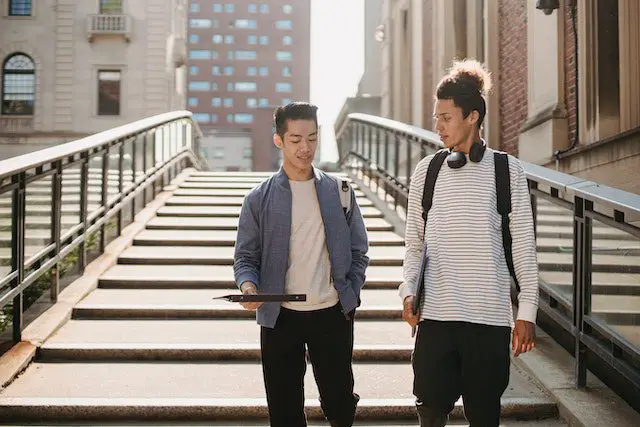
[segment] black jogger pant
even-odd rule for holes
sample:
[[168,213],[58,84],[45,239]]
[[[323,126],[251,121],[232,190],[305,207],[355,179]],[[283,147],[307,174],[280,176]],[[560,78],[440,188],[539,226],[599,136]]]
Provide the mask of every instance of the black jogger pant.
[[271,427],[303,427],[307,425],[304,410],[304,377],[306,370],[305,345],[306,345],[320,395],[320,403],[325,416],[334,425],[342,427],[351,427],[358,398],[353,392],[354,384],[352,368],[353,334],[353,316],[349,319],[343,314],[339,304],[330,308],[309,312],[289,310],[282,308],[274,329],[261,327],[261,348],[263,372],[269,410]]
[[510,353],[509,347],[511,331],[509,327],[494,326],[459,322],[443,322],[423,319],[419,324],[412,361],[414,373],[414,393],[420,414],[431,414],[435,417],[450,413],[461,394],[463,398],[465,416],[471,427],[498,427],[500,416],[500,399],[509,382]]

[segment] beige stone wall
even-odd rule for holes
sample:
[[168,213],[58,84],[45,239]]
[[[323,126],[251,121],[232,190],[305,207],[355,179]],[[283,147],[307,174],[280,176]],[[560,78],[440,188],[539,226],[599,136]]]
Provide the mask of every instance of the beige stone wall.
[[[0,153],[4,144],[13,144],[16,140],[25,141],[42,139],[42,135],[54,132],[73,134],[91,134],[159,113],[186,108],[186,65],[178,66],[180,57],[186,50],[186,16],[187,0],[124,0],[124,12],[131,18],[131,34],[129,42],[122,36],[97,36],[90,42],[87,36],[87,20],[89,15],[98,13],[98,2],[79,0],[34,0],[34,14],[30,17],[7,17],[8,0],[0,0],[0,62],[13,52],[23,52],[32,57],[36,65],[36,90],[35,113],[32,119],[31,132],[18,135],[4,127],[4,132],[0,131]],[[97,116],[97,74],[100,69],[121,70],[121,99],[119,116]],[[6,123],[9,118],[0,116]]]

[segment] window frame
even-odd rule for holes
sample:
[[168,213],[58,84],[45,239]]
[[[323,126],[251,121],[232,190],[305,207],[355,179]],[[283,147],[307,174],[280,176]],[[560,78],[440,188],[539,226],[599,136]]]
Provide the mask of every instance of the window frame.
[[[97,116],[101,116],[111,117],[115,116],[118,117],[122,116],[122,83],[123,73],[122,69],[112,68],[101,68],[97,70],[97,84],[98,88],[97,105],[96,104],[97,109],[96,112]],[[110,113],[106,110],[102,110],[101,103],[101,81],[100,75],[103,73],[118,73],[119,76],[118,81],[117,113]]]
[[[7,7],[6,12],[8,17],[15,18],[28,18],[34,16],[34,0],[21,0],[24,2],[29,2],[29,8],[28,13],[12,13],[13,8],[14,4],[18,2],[18,0],[7,0]],[[23,4],[19,6],[24,6]]]
[[[2,78],[0,81],[1,90],[0,88],[0,112],[2,115],[13,116],[35,116],[36,90],[36,63],[32,57],[23,52],[13,52],[5,57],[0,70],[2,71]],[[5,108],[5,97],[10,94],[6,92],[7,88],[7,75],[16,75],[33,76],[30,88],[32,92],[26,92],[12,93],[15,94],[30,95],[33,97],[31,111],[27,113],[21,112],[10,112],[10,110]],[[20,69],[8,70],[7,67],[9,63],[12,59],[21,56],[29,61],[31,65],[31,69]]]

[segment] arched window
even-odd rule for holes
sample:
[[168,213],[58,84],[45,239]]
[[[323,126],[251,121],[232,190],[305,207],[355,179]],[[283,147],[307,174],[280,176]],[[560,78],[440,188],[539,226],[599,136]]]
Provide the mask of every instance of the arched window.
[[9,115],[34,115],[35,87],[35,68],[33,60],[28,56],[21,53],[10,55],[3,64],[2,93],[2,114]]

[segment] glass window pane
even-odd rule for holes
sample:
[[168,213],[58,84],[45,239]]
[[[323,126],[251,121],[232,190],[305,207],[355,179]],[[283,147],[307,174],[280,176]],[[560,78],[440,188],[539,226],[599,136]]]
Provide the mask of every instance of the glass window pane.
[[237,82],[235,85],[235,90],[239,92],[253,92],[257,91],[257,84],[254,82]]
[[198,34],[192,34],[190,35],[189,36],[189,42],[192,44],[198,43],[200,39]]
[[230,3],[229,4],[225,4],[225,12],[229,13],[233,13],[235,9],[234,6],[234,4]]
[[211,28],[212,26],[212,21],[209,19],[191,19],[190,18],[189,23],[190,28]]
[[263,45],[268,45],[269,43],[269,37],[267,36],[261,36],[260,39],[260,44]]
[[253,121],[253,116],[252,114],[244,113],[236,113],[234,119],[236,124],[237,123],[241,123],[245,124],[252,123]]
[[255,51],[235,51],[233,55],[234,58],[238,60],[253,60],[257,59],[257,52]]
[[199,67],[195,66],[190,66],[190,75],[197,75],[199,72]]
[[276,83],[275,87],[277,92],[285,93],[292,92],[292,84],[290,83]]
[[224,38],[224,43],[227,44],[233,44],[235,41],[235,39],[233,35],[225,35]]
[[286,14],[291,14],[293,10],[293,7],[294,6],[286,4],[288,5],[283,5],[283,12]]
[[190,50],[189,53],[189,59],[211,59],[212,55],[211,51],[205,50]]
[[261,4],[260,7],[260,12],[263,13],[269,13],[269,6],[266,4]]
[[232,108],[234,103],[233,102],[233,98],[225,98],[223,101],[223,106],[226,108]]
[[28,56],[21,54],[16,54],[9,57],[4,64],[2,84],[2,114],[27,115],[33,115],[34,111],[35,97],[35,66],[33,61]]
[[188,85],[188,89],[191,91],[209,91],[210,89],[210,83],[205,81],[190,81]]
[[236,19],[234,22],[233,26],[236,28],[256,29],[257,27],[257,22],[256,20],[244,19]]
[[30,16],[32,13],[32,0],[10,0],[9,5],[9,16]]
[[247,107],[250,108],[256,108],[258,104],[258,102],[256,98],[248,98],[247,101]]
[[192,116],[194,120],[200,123],[208,123],[210,120],[210,115],[207,113],[194,113]]
[[248,5],[248,12],[251,13],[257,13],[258,9],[258,7],[257,5],[252,3]]
[[260,98],[259,102],[259,106],[262,107],[268,107],[269,103],[267,98]]
[[214,5],[213,3],[212,9],[214,13],[221,13],[223,11],[223,7],[222,4],[216,3]]
[[191,96],[188,100],[188,106],[191,107],[197,107],[198,105],[198,98],[192,97]]
[[293,44],[293,38],[290,36],[284,36],[282,40],[284,45],[289,45]]
[[104,71],[98,71],[98,115],[120,115],[120,89],[121,71],[102,70]]
[[200,12],[200,5],[197,3],[192,3],[190,6],[190,10],[192,13],[196,13]]
[[260,76],[268,76],[269,72],[269,70],[267,66],[262,66],[261,68],[260,66],[259,72]]
[[100,14],[123,14],[123,4],[122,0],[100,0]]
[[279,61],[291,61],[292,59],[292,53],[287,51],[280,51],[276,52],[276,59]]
[[292,21],[290,20],[279,20],[277,21],[276,22],[276,28],[279,29],[284,30],[288,30],[292,29]]

